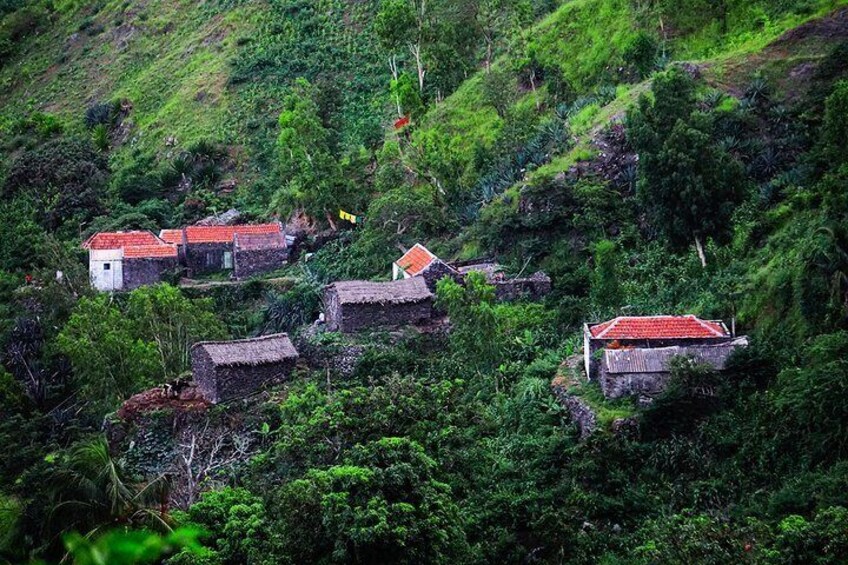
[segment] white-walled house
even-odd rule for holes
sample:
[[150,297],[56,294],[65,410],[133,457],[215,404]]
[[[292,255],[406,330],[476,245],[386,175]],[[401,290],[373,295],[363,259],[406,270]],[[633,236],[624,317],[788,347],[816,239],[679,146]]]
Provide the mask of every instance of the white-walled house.
[[100,291],[109,292],[133,289],[146,284],[154,284],[160,281],[162,274],[178,266],[177,247],[166,243],[149,231],[129,231],[125,232],[100,232],[92,236],[83,244],[83,248],[89,250],[89,264],[90,280],[92,287]]

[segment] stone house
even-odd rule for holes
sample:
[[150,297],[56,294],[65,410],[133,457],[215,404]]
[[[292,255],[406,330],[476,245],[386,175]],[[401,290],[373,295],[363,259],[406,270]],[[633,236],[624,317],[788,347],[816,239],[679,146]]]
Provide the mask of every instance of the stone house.
[[219,403],[251,395],[265,385],[280,382],[289,376],[295,367],[299,354],[286,334],[275,334],[256,338],[237,340],[200,342],[191,347],[192,376],[203,397],[211,403]]
[[[239,276],[235,271],[235,245],[236,237],[253,236],[269,236],[248,243],[249,249],[242,247],[242,263],[248,276],[277,269],[283,265],[287,257],[285,240],[281,224],[277,222],[263,224],[223,226],[188,226],[179,230],[162,230],[159,235],[164,241],[177,245],[182,263],[187,267],[189,274],[193,276],[224,271],[234,271],[235,278]],[[266,254],[264,245],[271,246]]]
[[329,330],[346,333],[375,328],[387,328],[418,324],[432,318],[434,296],[422,277],[414,277],[389,282],[353,281],[342,281],[333,283],[327,286],[324,294],[325,320]]
[[462,284],[466,275],[471,272],[483,272],[488,284],[494,285],[496,298],[500,301],[511,301],[525,298],[538,301],[551,291],[551,280],[546,274],[540,271],[528,277],[509,277],[503,271],[503,267],[493,261],[477,261],[449,263],[443,261],[418,242],[393,264],[392,275],[394,280],[415,277],[423,277],[431,291],[435,291],[436,283],[442,278],[447,276]]
[[92,287],[100,291],[110,292],[136,289],[141,286],[161,282],[163,274],[178,267],[178,247],[166,243],[149,231],[127,231],[125,232],[98,232],[83,243],[82,247],[88,250],[90,279]]
[[584,325],[584,369],[589,380],[598,380],[602,390],[607,398],[616,398],[631,394],[654,396],[664,390],[670,376],[670,364],[673,357],[683,356],[708,364],[718,370],[723,370],[728,359],[737,348],[748,346],[747,338],[733,336],[722,321],[704,320],[692,315],[676,316],[623,316],[601,323]]
[[392,280],[401,280],[421,276],[426,282],[429,289],[434,292],[437,282],[447,275],[460,283],[461,277],[457,270],[440,259],[420,243],[416,244],[392,264]]

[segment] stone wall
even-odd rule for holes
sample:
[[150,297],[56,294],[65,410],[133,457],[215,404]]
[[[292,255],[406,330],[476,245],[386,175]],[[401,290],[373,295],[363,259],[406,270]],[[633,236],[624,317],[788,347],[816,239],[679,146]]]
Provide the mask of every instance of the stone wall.
[[256,392],[265,385],[282,381],[292,373],[297,360],[293,358],[270,364],[256,365],[216,366],[212,363],[211,359],[202,347],[194,347],[192,351],[192,367],[193,377],[204,398],[213,403],[225,402],[250,395]]
[[186,266],[192,276],[223,271],[224,252],[233,252],[233,246],[230,241],[229,243],[190,243],[186,245],[185,258]]
[[417,324],[433,318],[433,300],[429,298],[421,301],[397,304],[387,303],[347,304],[340,304],[336,292],[328,291],[325,297],[325,314],[328,331],[339,331],[346,333],[375,328],[389,328]]
[[238,249],[234,255],[234,276],[239,279],[248,278],[255,275],[270,272],[281,268],[285,263],[288,257],[288,249],[284,247],[260,249]]
[[669,372],[655,373],[643,373],[609,374],[601,367],[598,378],[601,389],[605,397],[609,399],[617,399],[622,397],[635,395],[656,398],[666,389],[671,376]]
[[425,281],[429,290],[435,293],[438,281],[445,277],[449,277],[458,283],[462,283],[463,279],[462,275],[452,267],[437,259],[419,274]]
[[576,426],[578,430],[580,441],[587,438],[598,428],[597,416],[590,406],[581,399],[576,396],[569,394],[565,386],[555,380],[552,384],[554,395],[563,407],[567,409],[572,421]]
[[168,258],[140,258],[124,259],[123,264],[123,290],[131,290],[142,286],[156,284],[161,282],[163,274],[168,271],[175,270],[177,266],[177,259],[173,257]]
[[525,299],[536,301],[541,299],[551,292],[552,285],[550,278],[546,275],[540,272],[526,278],[520,278],[499,280],[493,281],[496,297],[499,301],[513,301],[521,299]]

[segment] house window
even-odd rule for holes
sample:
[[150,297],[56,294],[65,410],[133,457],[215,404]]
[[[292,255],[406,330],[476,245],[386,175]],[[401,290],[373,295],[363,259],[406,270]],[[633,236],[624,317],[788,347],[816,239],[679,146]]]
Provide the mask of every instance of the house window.
[[223,252],[223,269],[233,269],[233,256],[232,252]]
[[109,263],[104,263],[103,266],[103,270],[105,271],[109,271],[111,268],[111,264]]
[[206,255],[206,265],[207,267],[211,267],[214,265],[215,261],[215,257],[213,252],[207,252]]

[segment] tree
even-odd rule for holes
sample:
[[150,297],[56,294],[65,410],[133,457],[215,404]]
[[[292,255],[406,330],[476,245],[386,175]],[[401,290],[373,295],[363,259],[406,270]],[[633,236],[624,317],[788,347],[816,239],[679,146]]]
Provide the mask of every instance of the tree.
[[621,304],[621,290],[618,278],[617,259],[617,251],[615,243],[608,240],[603,240],[595,245],[594,268],[591,295],[594,305],[608,311],[615,311]]
[[164,374],[156,346],[153,342],[140,339],[135,332],[135,324],[120,311],[105,294],[92,298],[82,299],[57,338],[58,349],[70,359],[80,396],[98,409],[108,410],[136,392],[163,380]]
[[7,197],[22,194],[29,196],[37,203],[45,227],[55,229],[70,220],[88,221],[102,210],[102,199],[108,174],[108,162],[104,155],[93,147],[90,141],[70,138],[62,138],[49,141],[40,146],[26,151],[11,162],[5,182],[5,193]]
[[471,272],[465,279],[465,286],[460,285],[452,279],[446,277],[437,282],[437,306],[448,312],[452,326],[450,337],[451,346],[457,356],[480,372],[484,373],[494,370],[500,363],[502,348],[499,340],[498,321],[494,306],[495,297],[494,288],[486,282],[485,276],[479,272]]
[[477,0],[475,7],[475,20],[485,43],[484,65],[487,73],[490,71],[496,45],[502,38],[511,34],[523,23],[529,21],[532,10],[530,3],[524,0]]
[[299,79],[283,101],[283,109],[279,118],[280,133],[277,140],[278,172],[284,184],[274,196],[272,206],[276,212],[287,214],[298,208],[302,208],[315,217],[325,216],[330,224],[334,226],[330,210],[345,203],[340,191],[341,181],[339,162],[330,149],[330,132],[322,122],[312,87],[306,79]]
[[741,184],[744,174],[741,164],[714,142],[711,135],[712,122],[708,116],[694,110],[694,84],[691,78],[682,71],[674,69],[658,76],[653,87],[653,101],[646,96],[640,98],[638,108],[629,114],[628,132],[640,157],[639,196],[658,230],[665,234],[672,246],[681,248],[694,241],[702,266],[707,266],[704,245],[708,237],[720,242],[728,240],[731,234],[731,216],[741,196]]
[[198,341],[225,338],[227,334],[225,327],[213,312],[213,305],[210,299],[192,300],[185,297],[179,289],[167,284],[137,288],[130,294],[125,313],[134,323],[136,335],[149,342],[155,344],[164,378],[175,378],[190,367],[190,347]]
[[162,530],[170,529],[159,505],[162,482],[155,480],[149,483],[133,484],[120,461],[112,457],[105,439],[99,437],[75,445],[56,466],[49,478],[48,488],[53,504],[52,516],[54,523],[64,531],[78,529],[90,534],[108,525],[126,524],[147,525]]
[[418,443],[405,438],[387,437],[355,448],[348,462],[325,469],[309,471],[304,478],[287,483],[276,496],[282,522],[280,532],[285,555],[293,562],[411,563],[461,563],[468,549],[461,525],[458,506],[452,500],[450,486],[436,479],[437,464]]
[[[396,51],[403,47],[408,48],[415,61],[416,66],[419,92],[423,93],[426,70],[422,51],[425,39],[425,28],[428,4],[427,0],[383,0],[374,21],[375,32],[385,48],[390,51]],[[396,56],[392,55],[390,66],[394,80],[398,79],[398,72]]]

